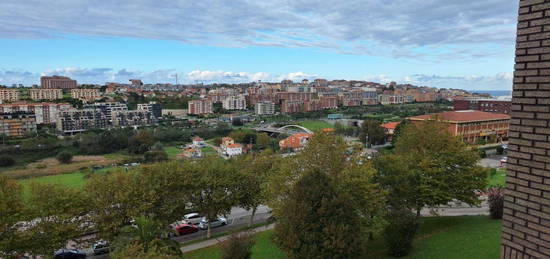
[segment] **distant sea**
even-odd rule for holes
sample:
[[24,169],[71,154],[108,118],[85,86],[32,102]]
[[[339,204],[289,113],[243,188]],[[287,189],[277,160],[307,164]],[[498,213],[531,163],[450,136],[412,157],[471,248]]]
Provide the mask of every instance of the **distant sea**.
[[475,90],[477,91],[472,91],[470,92],[477,93],[485,93],[489,94],[494,97],[495,97],[512,96],[512,90],[507,91],[499,90],[485,90],[487,91],[479,90],[480,91]]

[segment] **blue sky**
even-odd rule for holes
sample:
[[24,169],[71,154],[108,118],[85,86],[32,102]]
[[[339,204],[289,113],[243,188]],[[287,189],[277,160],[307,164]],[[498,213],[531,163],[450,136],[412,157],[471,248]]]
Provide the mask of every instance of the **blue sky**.
[[180,82],[229,82],[297,80],[317,78],[367,80],[382,82],[393,81],[438,87],[450,87],[474,90],[511,90],[517,2],[506,0],[395,0],[391,1],[377,0],[320,1],[310,0],[235,1],[139,0],[128,1],[70,0],[3,0],[0,5],[0,84],[37,84],[41,75],[68,75],[83,83],[126,82],[130,78],[140,78],[149,83],[175,82],[174,75],[178,74]]

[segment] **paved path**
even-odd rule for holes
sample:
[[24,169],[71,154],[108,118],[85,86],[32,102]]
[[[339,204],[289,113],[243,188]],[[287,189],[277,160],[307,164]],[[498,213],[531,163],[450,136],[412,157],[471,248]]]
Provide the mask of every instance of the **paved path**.
[[[230,235],[220,237],[211,239],[200,242],[195,243],[181,247],[181,251],[184,253],[216,245],[225,241],[229,239]],[[270,225],[263,226],[252,229],[244,232],[239,232],[242,233],[247,233],[254,234],[268,230],[272,229],[274,228],[274,224],[270,224]]]

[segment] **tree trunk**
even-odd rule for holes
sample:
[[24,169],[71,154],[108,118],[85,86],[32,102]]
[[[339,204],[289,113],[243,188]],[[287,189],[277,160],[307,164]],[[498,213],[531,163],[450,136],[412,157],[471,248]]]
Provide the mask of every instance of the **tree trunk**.
[[416,217],[419,218],[420,218],[421,214],[421,209],[423,208],[419,207],[421,208],[417,208],[417,210]]
[[252,209],[252,213],[249,221],[248,227],[250,228],[252,226],[254,217],[257,209],[257,207],[253,207]]
[[207,227],[207,238],[210,238],[211,236],[211,220],[208,220]]

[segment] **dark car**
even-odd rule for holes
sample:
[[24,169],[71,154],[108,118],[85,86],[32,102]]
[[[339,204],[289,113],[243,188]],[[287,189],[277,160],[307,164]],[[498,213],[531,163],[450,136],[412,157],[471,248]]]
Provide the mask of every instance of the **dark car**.
[[199,231],[199,229],[198,227],[191,224],[182,224],[175,227],[175,230],[178,235],[184,235],[194,233]]
[[78,250],[68,249],[63,249],[56,251],[54,254],[54,258],[57,259],[82,259],[86,258],[86,253]]

